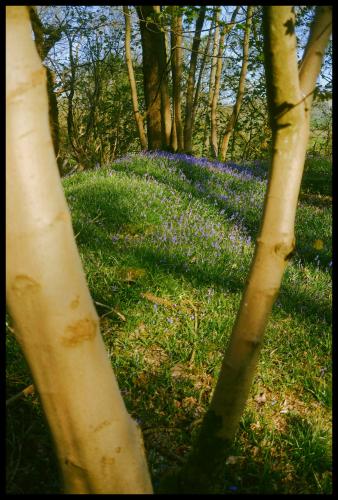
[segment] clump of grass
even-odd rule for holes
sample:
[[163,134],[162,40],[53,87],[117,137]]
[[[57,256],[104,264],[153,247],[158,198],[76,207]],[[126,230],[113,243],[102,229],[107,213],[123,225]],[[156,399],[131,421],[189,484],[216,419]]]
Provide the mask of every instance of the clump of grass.
[[[74,174],[63,181],[72,215],[74,230],[91,292],[101,319],[101,331],[128,410],[142,425],[155,491],[163,473],[184,460],[207,406],[218,375],[223,354],[235,317],[252,256],[262,211],[267,167],[259,164],[242,166],[165,153],[130,155],[101,170]],[[224,493],[330,493],[331,485],[331,216],[330,202],[317,203],[327,187],[308,182],[306,168],[303,184],[306,188],[301,195],[296,224],[297,254],[288,267],[267,330],[258,370],[228,465],[224,485]],[[14,424],[9,430],[9,473],[8,492],[52,492],[60,488],[51,456],[52,444],[41,417],[41,408],[35,395],[15,405],[10,411],[16,412],[25,405],[39,410],[39,416],[12,418]],[[10,395],[32,382],[12,335],[8,334],[8,379]],[[30,445],[25,440],[25,430],[34,422],[40,429],[47,467],[37,460],[12,452]],[[318,170],[328,172],[331,165],[321,163]],[[315,164],[311,163],[310,174],[314,176]]]

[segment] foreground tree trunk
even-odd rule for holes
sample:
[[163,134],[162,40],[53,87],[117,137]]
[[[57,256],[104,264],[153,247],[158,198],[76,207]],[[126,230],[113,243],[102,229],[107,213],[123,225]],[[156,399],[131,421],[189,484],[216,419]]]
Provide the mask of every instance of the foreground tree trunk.
[[108,358],[99,329],[99,321],[87,285],[73,233],[70,215],[59,178],[48,122],[48,104],[46,86],[46,71],[42,66],[33,41],[27,7],[6,7],[6,98],[7,104],[6,127],[6,252],[6,289],[7,303],[15,325],[15,334],[29,365],[54,439],[67,493],[151,493],[152,489],[144,453],[141,433],[127,412]]
[[246,76],[248,64],[249,42],[250,29],[252,21],[253,6],[248,6],[247,11],[245,33],[243,43],[243,59],[240,76],[236,100],[235,104],[233,108],[232,113],[228,121],[224,134],[221,145],[220,157],[221,161],[225,161],[227,153],[229,142],[237,121],[239,114],[244,94]]
[[131,90],[131,94],[134,114],[139,136],[142,149],[145,150],[147,149],[147,140],[145,134],[143,123],[143,118],[139,111],[137,91],[135,78],[132,61],[131,52],[130,42],[131,36],[131,31],[130,14],[128,6],[123,6],[123,10],[125,19],[125,54],[129,81]]
[[201,39],[201,31],[203,26],[206,10],[206,6],[200,6],[199,15],[196,22],[196,25],[192,48],[186,91],[185,119],[184,128],[184,149],[186,153],[191,154],[192,152],[192,135],[193,131],[192,126],[192,118],[194,94],[195,80],[198,52]]
[[243,413],[256,368],[266,326],[273,304],[278,294],[284,270],[295,246],[294,223],[307,146],[309,130],[310,97],[303,98],[313,92],[323,56],[332,28],[332,7],[318,7],[298,76],[294,14],[292,6],[266,6],[264,10],[265,64],[270,119],[273,136],[273,153],[271,170],[265,200],[262,222],[249,275],[213,396],[192,452],[186,464],[177,475],[167,477],[163,482],[162,488],[167,491],[192,492],[222,492],[225,458],[236,433],[240,419]]

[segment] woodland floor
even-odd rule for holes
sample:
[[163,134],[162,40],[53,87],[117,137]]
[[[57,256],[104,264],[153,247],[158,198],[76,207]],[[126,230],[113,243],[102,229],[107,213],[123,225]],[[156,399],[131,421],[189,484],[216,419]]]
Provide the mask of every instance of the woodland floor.
[[[232,328],[250,263],[259,226],[266,186],[267,168],[264,162],[253,162],[246,165],[221,164],[191,157],[163,153],[156,155],[136,154],[120,159],[101,169],[74,174],[62,180],[72,216],[74,231],[90,288],[101,322],[101,331],[128,410],[141,424],[155,491],[163,473],[183,462],[206,408],[219,371],[222,355]],[[331,160],[310,158],[306,163],[296,222],[296,252],[287,269],[267,329],[258,369],[234,445],[228,460],[224,486],[224,493],[313,493],[330,494],[332,490],[332,426],[331,317],[332,235]],[[7,407],[7,493],[56,493],[62,491],[53,449],[37,394],[33,394],[18,400]],[[7,382],[7,399],[34,382],[13,335],[11,319],[6,317]]]

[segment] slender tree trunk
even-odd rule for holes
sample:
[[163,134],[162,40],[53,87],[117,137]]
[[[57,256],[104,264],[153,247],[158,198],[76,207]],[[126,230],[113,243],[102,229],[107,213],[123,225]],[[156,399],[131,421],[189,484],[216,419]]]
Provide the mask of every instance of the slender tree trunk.
[[138,99],[137,92],[136,84],[132,62],[131,50],[130,43],[131,35],[131,31],[130,14],[128,6],[123,6],[123,10],[125,19],[125,54],[129,81],[131,90],[131,94],[133,106],[133,110],[137,127],[141,145],[142,149],[145,150],[147,149],[147,141],[144,129],[143,122],[143,118],[139,111]]
[[209,408],[205,416],[195,445],[187,463],[175,478],[169,476],[164,483],[167,490],[193,493],[222,492],[225,458],[237,430],[240,419],[243,413],[256,368],[265,330],[273,304],[278,294],[284,271],[295,246],[294,223],[308,140],[311,97],[320,69],[322,59],[332,28],[332,7],[317,7],[314,21],[302,65],[298,75],[294,14],[292,6],[266,6],[263,15],[266,76],[270,119],[273,136],[273,155],[261,226],[250,271],[237,316]]
[[[52,47],[61,39],[62,31],[60,28],[50,28],[47,30],[43,25],[37,13],[35,6],[29,6],[29,13],[37,49],[37,50],[43,62]],[[48,99],[49,101],[49,119],[54,150],[57,160],[60,176],[62,175],[62,159],[59,155],[60,146],[59,137],[59,119],[57,99],[54,90],[54,82],[55,76],[48,66],[45,66],[46,70]],[[47,34],[49,35],[47,39]]]
[[195,81],[195,76],[197,63],[198,51],[201,39],[201,31],[203,26],[206,10],[206,6],[202,5],[199,11],[199,15],[196,22],[196,27],[192,46],[192,50],[187,84],[186,91],[185,121],[184,128],[184,149],[186,153],[191,154],[192,152],[192,135],[193,131],[192,126],[192,116]]
[[171,146],[175,152],[176,148],[179,152],[183,151],[184,146],[183,139],[183,130],[181,114],[181,96],[182,74],[182,15],[176,10],[180,7],[172,6],[172,20],[171,43],[171,49],[172,53],[171,62],[172,71],[173,93],[173,107],[174,115],[173,124],[175,128],[177,147],[172,141]]
[[[162,145],[163,149],[170,149],[170,143],[172,123],[171,116],[170,102],[170,98],[168,88],[168,74],[170,66],[168,62],[167,52],[166,45],[166,37],[165,32],[161,32],[161,45],[159,48],[160,57],[159,57],[161,80],[160,79],[161,91],[161,106],[162,128]],[[154,6],[156,17],[157,24],[161,29],[162,22],[159,17],[160,11],[160,6]]]
[[195,117],[197,110],[201,84],[203,76],[206,60],[209,54],[209,50],[212,34],[212,30],[210,29],[207,39],[207,40],[202,60],[201,62],[199,74],[196,86],[194,98],[193,102],[192,115],[192,130],[194,130],[194,123]]
[[6,292],[7,302],[15,327],[15,334],[29,365],[54,439],[67,493],[151,493],[152,489],[144,453],[141,434],[136,424],[127,413],[99,331],[99,321],[88,288],[73,233],[71,219],[58,173],[48,122],[48,100],[46,88],[46,74],[33,42],[27,7],[6,6],[6,100],[7,104],[6,125]]
[[219,27],[220,11],[220,7],[214,7],[213,22],[215,26],[213,50],[210,74],[209,87],[209,94],[208,99],[209,111],[206,115],[204,144],[204,148],[207,153],[209,151],[210,143],[210,132],[211,116],[211,112],[213,96],[215,89],[215,79],[217,63],[217,58],[219,43],[219,37],[220,31]]
[[250,29],[252,21],[252,17],[254,6],[248,6],[247,11],[245,32],[244,36],[243,45],[243,59],[240,76],[236,100],[233,110],[226,127],[222,141],[220,155],[220,160],[225,161],[228,148],[229,141],[232,134],[239,115],[240,110],[243,97],[244,96],[245,82],[248,64],[249,42]]
[[234,25],[236,16],[239,9],[239,5],[234,11],[232,15],[230,23],[227,27],[223,27],[221,33],[219,44],[218,57],[216,67],[215,84],[214,91],[212,96],[211,109],[211,121],[210,142],[211,156],[217,159],[218,153],[218,143],[217,120],[217,109],[219,97],[220,89],[220,84],[223,62],[223,56],[225,36],[231,29]]

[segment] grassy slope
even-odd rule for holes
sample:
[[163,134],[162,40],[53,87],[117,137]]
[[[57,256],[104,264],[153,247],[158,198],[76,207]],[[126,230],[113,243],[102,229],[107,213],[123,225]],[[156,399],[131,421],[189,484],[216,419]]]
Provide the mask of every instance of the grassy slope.
[[[224,171],[194,164],[189,158],[184,161],[136,155],[116,162],[111,168],[74,175],[64,180],[65,191],[72,213],[74,229],[92,295],[101,319],[101,330],[127,406],[131,414],[141,422],[155,488],[163,471],[183,460],[206,407],[219,370],[222,354],[232,327],[253,251],[253,243],[258,231],[266,182],[258,177],[247,176],[236,169]],[[309,159],[303,182],[296,227],[297,253],[288,268],[267,331],[259,368],[229,463],[224,485],[226,492],[265,493],[331,493],[331,234],[330,165],[325,161]],[[37,397],[29,397],[8,409],[8,492],[53,492],[59,489],[55,461]],[[7,377],[9,396],[31,383],[28,371],[11,334],[7,338]]]

